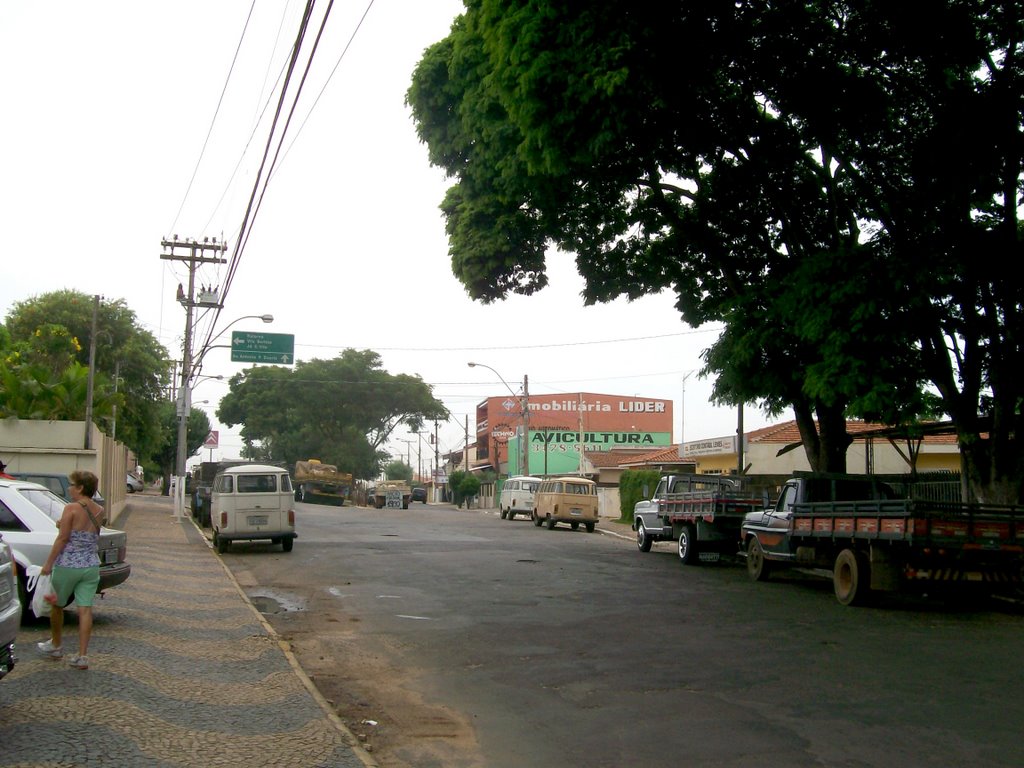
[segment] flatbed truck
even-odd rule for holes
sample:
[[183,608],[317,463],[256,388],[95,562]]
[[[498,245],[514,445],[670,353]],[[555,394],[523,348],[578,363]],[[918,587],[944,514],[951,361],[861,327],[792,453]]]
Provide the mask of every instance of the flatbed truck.
[[843,605],[865,604],[878,594],[916,588],[929,592],[978,588],[989,593],[1019,588],[1024,564],[1024,507],[933,501],[898,498],[892,488],[867,476],[798,474],[786,482],[775,505],[748,514],[742,525],[741,542],[749,576],[756,581],[767,580],[776,567],[801,566],[830,571],[836,599]]

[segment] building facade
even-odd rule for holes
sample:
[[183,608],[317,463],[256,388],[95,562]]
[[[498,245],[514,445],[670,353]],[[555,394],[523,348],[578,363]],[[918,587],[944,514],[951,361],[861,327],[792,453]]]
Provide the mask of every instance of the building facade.
[[530,395],[525,414],[522,399],[512,395],[486,398],[476,408],[476,469],[488,468],[502,475],[552,475],[576,473],[586,466],[585,453],[628,448],[653,450],[672,444],[673,402],[669,400],[583,392],[558,394]]

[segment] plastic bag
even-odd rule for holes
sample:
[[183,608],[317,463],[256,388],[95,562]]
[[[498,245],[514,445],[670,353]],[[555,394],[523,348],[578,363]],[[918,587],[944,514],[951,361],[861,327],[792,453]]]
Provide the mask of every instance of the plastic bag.
[[47,600],[47,596],[51,596],[51,600],[55,601],[56,596],[51,587],[50,576],[42,574],[39,566],[32,565],[26,569],[26,589],[32,593],[31,609],[37,618],[49,617],[54,603]]

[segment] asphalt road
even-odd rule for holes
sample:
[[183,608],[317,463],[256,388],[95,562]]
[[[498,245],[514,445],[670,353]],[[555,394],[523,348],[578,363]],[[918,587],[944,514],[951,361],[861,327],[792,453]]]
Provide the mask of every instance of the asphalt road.
[[1024,766],[1024,612],[1003,602],[960,608],[920,599],[889,599],[872,608],[843,608],[833,598],[830,583],[797,573],[761,585],[750,582],[741,566],[728,562],[683,567],[669,542],[641,555],[631,540],[500,520],[496,514],[417,504],[407,511],[299,505],[298,539],[292,554],[262,545],[233,547],[224,559],[253,598],[286,611],[267,617],[284,635],[299,629],[291,618],[313,609],[356,638],[388,649],[388,664],[416,671],[401,679],[424,701],[443,704],[472,725],[477,753],[463,762],[497,768],[529,766],[900,766]]

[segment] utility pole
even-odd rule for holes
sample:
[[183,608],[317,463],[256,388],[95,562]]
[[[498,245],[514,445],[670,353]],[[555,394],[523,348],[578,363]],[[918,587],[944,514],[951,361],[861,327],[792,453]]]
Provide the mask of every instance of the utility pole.
[[93,448],[91,439],[94,389],[96,342],[96,337],[98,318],[98,310],[100,299],[100,295],[94,295],[90,337],[85,419],[84,449]]
[[523,397],[522,401],[523,415],[523,423],[522,452],[523,460],[520,474],[526,475],[530,475],[529,462],[529,402],[528,375],[524,373],[523,382]]
[[[176,469],[175,518],[180,517],[183,511],[185,478],[187,455],[187,426],[191,408],[190,398],[191,357],[193,309],[197,306],[220,307],[217,297],[213,296],[213,301],[195,301],[195,273],[200,264],[224,264],[227,260],[217,254],[226,252],[226,244],[213,238],[212,243],[207,237],[202,244],[194,240],[180,240],[175,234],[172,240],[161,240],[162,248],[171,252],[160,254],[162,260],[180,261],[186,263],[189,269],[188,290],[186,295],[179,284],[177,299],[186,309],[186,320],[181,375],[177,412],[178,418]],[[175,253],[177,249],[186,249],[186,254]],[[216,255],[207,256],[208,251]]]
[[468,431],[468,414],[465,418],[465,424],[464,428],[465,434],[464,465],[464,469],[467,474],[469,471],[469,454]]

